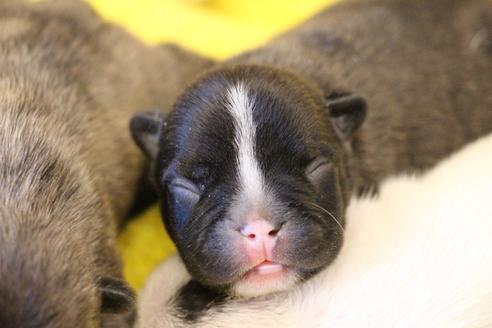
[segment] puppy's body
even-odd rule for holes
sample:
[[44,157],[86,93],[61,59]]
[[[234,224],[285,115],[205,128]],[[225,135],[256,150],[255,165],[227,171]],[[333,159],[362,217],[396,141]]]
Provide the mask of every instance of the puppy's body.
[[[297,282],[305,280],[331,263],[342,246],[345,209],[350,193],[373,188],[384,177],[394,173],[427,169],[448,154],[492,129],[492,5],[486,0],[424,1],[367,1],[341,2],[304,24],[260,48],[226,62],[196,81],[178,100],[169,116],[162,120],[141,116],[134,119],[133,131],[139,144],[155,162],[154,180],[160,192],[165,223],[189,271],[201,284],[213,289],[243,296],[254,296],[287,289]],[[151,131],[138,127],[155,126]]]
[[61,1],[41,4],[5,4],[0,6],[0,272],[0,327],[98,327],[114,320],[121,326],[118,317],[102,319],[100,312],[119,312],[131,306],[132,294],[121,280],[121,265],[115,249],[116,227],[126,215],[133,201],[144,163],[143,157],[131,143],[128,127],[129,118],[135,111],[168,104],[188,80],[209,63],[173,47],[148,48],[119,28],[103,22],[82,2]]
[[138,328],[181,327],[209,328],[244,327],[255,328],[388,327],[466,327],[483,328],[492,326],[492,243],[490,237],[492,233],[492,206],[490,202],[492,191],[492,136],[487,136],[447,159],[421,177],[403,176],[392,178],[382,184],[378,196],[353,200],[348,208],[344,247],[332,265],[308,281],[287,292],[248,300],[222,300],[219,304],[210,303],[200,316],[191,321],[183,317],[176,296],[190,278],[180,260],[174,258],[165,263],[152,274],[140,298]]
[[[299,27],[274,40],[264,47],[233,59],[229,64],[245,64],[264,65],[290,71],[307,81],[322,93],[327,94],[333,90],[344,90],[364,97],[368,104],[367,118],[351,142],[354,151],[348,156],[351,185],[357,189],[376,183],[389,174],[429,168],[446,155],[492,129],[492,54],[492,6],[489,1],[475,0],[399,1],[358,1],[344,1],[323,12]],[[279,97],[286,97],[279,87]]]

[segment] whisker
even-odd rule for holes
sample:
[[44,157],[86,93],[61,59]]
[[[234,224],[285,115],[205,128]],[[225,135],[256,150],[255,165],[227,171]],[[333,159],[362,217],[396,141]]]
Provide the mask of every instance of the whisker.
[[308,203],[321,210],[328,214],[331,218],[335,221],[342,231],[343,233],[344,231],[344,229],[339,220],[330,212],[328,210],[317,204],[312,202],[308,202]]

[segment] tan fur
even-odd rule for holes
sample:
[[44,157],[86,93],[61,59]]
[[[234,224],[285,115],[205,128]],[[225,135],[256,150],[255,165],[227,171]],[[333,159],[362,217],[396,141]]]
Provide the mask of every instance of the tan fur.
[[100,323],[100,296],[95,283],[101,277],[121,277],[121,264],[115,250],[115,234],[117,225],[126,214],[131,206],[144,163],[143,156],[131,142],[127,123],[133,113],[150,108],[168,108],[185,83],[208,65],[208,61],[189,54],[173,46],[151,48],[145,46],[118,27],[101,21],[86,4],[76,1],[59,1],[49,3],[0,5],[0,303],[0,327],[21,327],[98,327]]

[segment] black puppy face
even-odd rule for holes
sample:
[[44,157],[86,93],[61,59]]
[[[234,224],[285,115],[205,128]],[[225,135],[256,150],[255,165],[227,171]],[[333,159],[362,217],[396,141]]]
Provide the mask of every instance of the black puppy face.
[[[319,271],[333,260],[342,245],[345,206],[343,197],[344,169],[343,136],[353,131],[360,124],[344,116],[346,103],[335,104],[331,110],[325,110],[323,97],[289,74],[259,67],[236,67],[212,73],[194,85],[178,100],[173,111],[161,126],[154,118],[143,115],[135,118],[132,123],[132,131],[138,143],[151,157],[155,155],[155,179],[161,198],[162,211],[166,226],[191,274],[198,280],[208,286],[227,289],[238,295],[254,296],[285,289]],[[357,111],[357,117],[362,122],[363,116]]]

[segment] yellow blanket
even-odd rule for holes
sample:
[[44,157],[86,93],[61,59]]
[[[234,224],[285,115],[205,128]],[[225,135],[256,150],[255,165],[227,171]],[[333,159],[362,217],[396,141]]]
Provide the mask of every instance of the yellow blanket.
[[[95,9],[104,17],[123,26],[148,43],[153,43],[169,41],[177,43],[187,48],[216,59],[223,59],[251,48],[257,47],[272,37],[302,21],[335,0],[139,0],[89,0]],[[119,246],[125,266],[125,274],[130,283],[137,289],[141,288],[147,276],[158,263],[174,252],[174,247],[165,233],[161,221],[158,208],[153,207],[128,225],[119,238]]]

